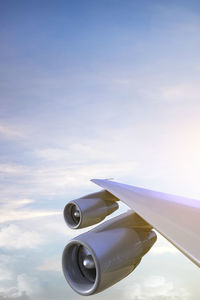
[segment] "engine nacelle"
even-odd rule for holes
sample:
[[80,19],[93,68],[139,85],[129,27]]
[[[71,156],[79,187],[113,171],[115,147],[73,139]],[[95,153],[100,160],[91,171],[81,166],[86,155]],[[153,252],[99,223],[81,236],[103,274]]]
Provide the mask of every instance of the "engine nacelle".
[[118,209],[118,205],[117,201],[120,200],[114,196],[105,190],[104,190],[97,193],[90,194],[80,198],[72,201],[67,204],[64,209],[64,218],[68,226],[73,229],[82,228],[90,226],[98,223],[105,219],[105,217],[109,215]]
[[125,277],[133,271],[140,262],[142,257],[146,254],[156,241],[156,235],[148,224],[133,211],[129,211],[129,212],[114,218],[100,225],[88,232],[80,235],[69,242],[63,251],[62,264],[64,275],[71,287],[77,292],[82,295],[89,295],[97,293],[113,285]]

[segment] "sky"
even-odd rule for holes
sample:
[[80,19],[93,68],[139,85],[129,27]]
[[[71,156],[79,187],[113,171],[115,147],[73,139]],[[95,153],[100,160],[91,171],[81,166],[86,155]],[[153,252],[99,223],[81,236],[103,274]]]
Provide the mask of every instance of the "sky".
[[[0,191],[0,299],[9,300],[60,300],[69,299],[78,300],[83,298],[70,289],[64,278],[61,268],[62,251],[69,240],[86,230],[73,231],[66,227],[62,214],[63,208],[68,201],[99,190],[89,179],[94,178],[113,178],[117,181],[164,192],[200,199],[199,177],[200,173],[200,84],[200,1],[125,0],[23,1],[0,0]],[[90,297],[91,300],[116,298],[126,300],[198,300],[200,292],[200,270],[164,238],[158,234],[158,241],[131,275],[103,293]],[[121,204],[118,214],[128,208]]]

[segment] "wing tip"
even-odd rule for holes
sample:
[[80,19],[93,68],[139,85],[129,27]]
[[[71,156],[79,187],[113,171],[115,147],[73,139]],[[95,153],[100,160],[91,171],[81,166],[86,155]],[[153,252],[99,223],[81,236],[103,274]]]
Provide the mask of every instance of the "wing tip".
[[115,178],[107,178],[103,179],[90,179],[90,181],[96,184],[102,183],[105,182],[113,180]]

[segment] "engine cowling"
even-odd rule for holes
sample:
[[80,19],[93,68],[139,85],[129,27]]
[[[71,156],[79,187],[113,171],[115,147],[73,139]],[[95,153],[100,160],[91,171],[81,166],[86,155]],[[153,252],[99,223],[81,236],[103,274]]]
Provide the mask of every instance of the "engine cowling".
[[100,225],[88,232],[82,234],[70,241],[63,251],[62,264],[64,275],[71,287],[77,292],[82,295],[89,295],[101,292],[103,290],[111,286],[125,277],[133,271],[140,262],[142,257],[146,254],[156,241],[156,234],[151,229],[148,223],[147,223],[131,210],[129,212],[114,218]]
[[117,201],[120,200],[108,192],[103,190],[97,193],[90,194],[75,200],[71,201],[65,206],[64,211],[64,218],[68,226],[73,229],[82,228],[90,226],[98,223],[105,219],[105,217],[109,215],[119,208]]

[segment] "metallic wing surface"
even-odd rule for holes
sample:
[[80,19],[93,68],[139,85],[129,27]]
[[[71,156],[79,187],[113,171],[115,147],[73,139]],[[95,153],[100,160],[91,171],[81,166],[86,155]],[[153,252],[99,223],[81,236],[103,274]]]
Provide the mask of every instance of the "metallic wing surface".
[[200,266],[200,201],[183,197],[154,191],[129,185],[123,184],[108,180],[97,179],[90,180],[113,195],[118,198],[133,210],[148,223],[175,246],[192,261],[198,266]]

